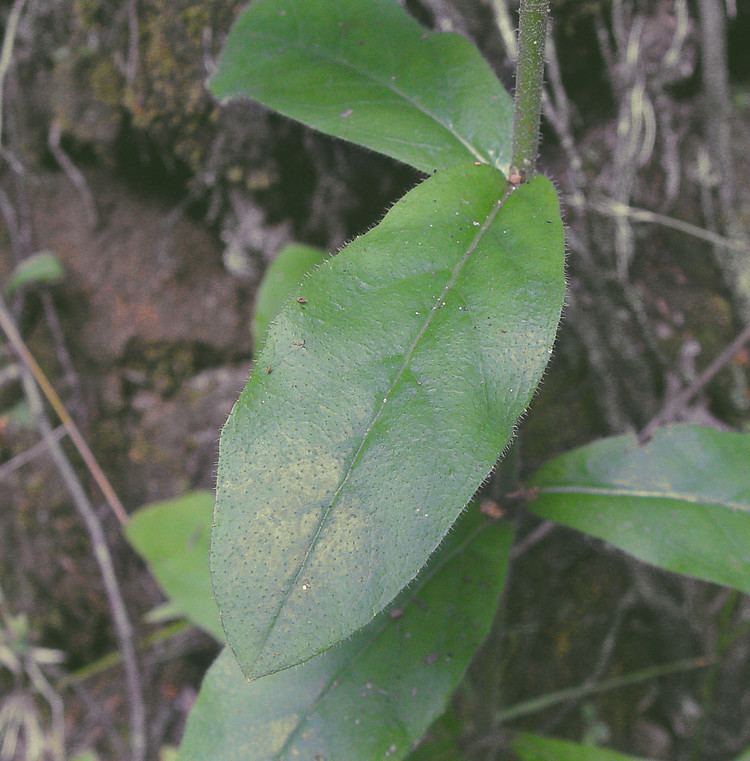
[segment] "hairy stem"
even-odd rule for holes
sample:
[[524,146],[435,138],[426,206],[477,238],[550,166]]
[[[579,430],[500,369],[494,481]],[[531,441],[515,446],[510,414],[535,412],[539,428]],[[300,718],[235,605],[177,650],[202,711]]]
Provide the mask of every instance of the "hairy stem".
[[543,95],[544,55],[547,26],[550,9],[550,0],[521,0],[519,22],[518,56],[516,74],[512,159],[512,166],[522,178],[530,178],[535,171],[539,139],[539,129]]

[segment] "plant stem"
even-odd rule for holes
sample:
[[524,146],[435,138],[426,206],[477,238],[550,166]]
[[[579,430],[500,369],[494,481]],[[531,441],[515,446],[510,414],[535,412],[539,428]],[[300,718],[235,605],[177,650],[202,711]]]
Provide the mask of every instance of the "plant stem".
[[638,684],[668,675],[704,668],[713,664],[716,660],[703,657],[698,657],[651,667],[629,674],[593,684],[587,684],[546,694],[498,711],[495,716],[496,723],[500,724],[545,710],[558,704],[611,690]]
[[[121,651],[113,651],[106,654],[95,661],[85,665],[75,671],[65,675],[56,682],[55,688],[60,691],[91,678],[119,665],[123,662]],[[136,646],[139,651],[144,651],[173,637],[194,628],[192,624],[185,620],[178,620],[148,635],[137,642]]]
[[547,26],[550,9],[550,0],[521,0],[519,15],[519,31],[514,114],[512,160],[512,166],[522,178],[530,178],[535,171],[539,139],[539,131],[543,92],[544,56]]

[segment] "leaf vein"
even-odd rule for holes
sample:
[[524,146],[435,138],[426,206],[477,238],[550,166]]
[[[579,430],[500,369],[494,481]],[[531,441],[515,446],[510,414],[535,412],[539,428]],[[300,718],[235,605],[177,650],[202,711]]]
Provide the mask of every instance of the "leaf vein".
[[452,270],[449,278],[407,351],[403,361],[366,429],[345,473],[319,520],[314,534],[291,582],[287,588],[279,605],[270,621],[257,652],[262,653],[293,590],[297,585],[305,570],[312,554],[345,486],[351,476],[368,441],[370,434],[385,410],[388,401],[408,367],[417,347],[429,328],[446,295],[456,283],[464,267],[476,249],[503,207],[513,189],[509,184],[502,195],[493,206],[465,251]]
[[595,496],[630,497],[649,499],[661,499],[687,502],[691,504],[702,504],[720,507],[742,512],[750,512],[750,504],[728,500],[722,500],[694,493],[620,488],[571,486],[544,486],[539,489],[539,494],[579,494]]
[[294,48],[328,63],[337,64],[380,86],[398,96],[421,113],[445,129],[453,137],[476,159],[494,166],[498,166],[467,138],[462,135],[452,124],[421,103],[414,97],[402,90],[390,81],[381,79],[370,72],[355,65],[345,59],[326,53],[319,48],[311,47],[305,44],[290,44],[288,39],[278,37],[267,33],[255,32],[255,38],[263,38],[282,43],[282,47]]

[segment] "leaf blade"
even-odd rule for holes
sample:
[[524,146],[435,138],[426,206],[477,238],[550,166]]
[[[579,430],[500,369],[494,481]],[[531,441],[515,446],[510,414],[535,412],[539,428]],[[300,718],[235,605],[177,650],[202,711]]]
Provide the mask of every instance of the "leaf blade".
[[144,506],[132,514],[125,528],[125,535],[131,545],[145,561],[156,579],[169,598],[171,605],[191,621],[220,641],[224,639],[217,608],[211,591],[208,564],[209,537],[214,496],[209,492],[192,492],[172,500],[163,501]]
[[266,270],[257,293],[252,324],[253,343],[256,351],[260,350],[269,325],[285,302],[291,298],[294,291],[302,282],[306,275],[328,258],[328,254],[322,250],[301,244],[291,244],[284,247]]
[[488,632],[503,584],[512,535],[508,525],[486,524],[474,504],[430,564],[388,613],[384,613],[351,639],[301,665],[248,683],[228,648],[209,670],[188,723],[180,754],[182,761],[212,758],[230,761],[290,761],[297,758],[357,759],[363,761],[387,758],[400,761],[444,708],[475,651]]
[[253,374],[222,431],[211,561],[214,587],[230,645],[248,676],[256,677],[296,664],[330,647],[370,621],[417,574],[497,460],[535,388],[551,350],[564,292],[562,230],[554,188],[541,176],[499,203],[506,186],[502,176],[492,168],[469,166],[441,172],[418,186],[391,210],[382,223],[318,269],[303,285],[304,304],[288,303],[276,320],[257,364],[268,371]]
[[5,288],[6,295],[10,296],[19,289],[40,284],[52,285],[61,281],[65,275],[64,269],[59,259],[52,251],[40,251],[26,258],[18,264],[10,275]]
[[474,46],[459,35],[427,32],[393,0],[257,0],[239,16],[228,37],[218,69],[209,87],[220,100],[244,95],[323,132],[364,145],[429,173],[461,161],[478,160],[504,169],[510,160],[512,101]]
[[542,467],[530,482],[542,491],[530,507],[535,514],[598,537],[648,563],[676,572],[750,592],[750,474],[746,465],[750,458],[750,436],[687,425],[676,425],[657,430],[651,442],[639,447],[634,436],[620,436],[602,440],[565,454]]

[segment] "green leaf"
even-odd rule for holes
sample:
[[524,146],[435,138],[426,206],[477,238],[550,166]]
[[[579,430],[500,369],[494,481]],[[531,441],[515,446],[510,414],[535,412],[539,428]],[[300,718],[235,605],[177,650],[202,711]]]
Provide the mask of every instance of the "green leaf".
[[285,247],[268,267],[257,293],[252,328],[253,343],[257,353],[261,348],[269,325],[286,301],[290,300],[306,275],[328,258],[328,254],[320,249],[300,244],[292,244]]
[[30,285],[47,284],[53,284],[62,280],[64,276],[64,270],[57,256],[50,251],[41,251],[26,258],[17,265],[9,277],[6,287],[6,294],[10,295],[19,289]]
[[245,96],[326,133],[369,147],[429,173],[462,161],[478,160],[504,169],[510,161],[512,114],[512,101],[475,47],[461,35],[427,32],[393,0],[256,0],[240,15],[230,33],[210,89],[220,99]]
[[750,594],[750,435],[718,431],[693,425],[677,425],[657,430],[651,442],[641,446],[632,434],[605,439],[565,454],[542,467],[530,483],[542,491],[530,505],[530,509],[538,515],[602,539],[644,561],[671,571],[729,586]]
[[590,746],[567,741],[546,738],[530,734],[522,734],[512,743],[512,749],[518,756],[520,761],[647,761],[633,756],[622,754],[595,746]]
[[211,559],[214,587],[228,641],[247,675],[253,678],[295,665],[339,642],[367,623],[414,578],[496,462],[527,405],[550,355],[563,298],[563,233],[555,191],[549,181],[540,176],[508,195],[502,174],[488,166],[468,166],[440,172],[414,189],[374,228],[316,270],[300,289],[306,303],[288,303],[274,322],[253,374],[222,432]]
[[461,733],[461,724],[459,718],[454,711],[449,710],[430,727],[428,733],[422,740],[417,747],[408,757],[408,761],[463,761],[464,757],[459,741]]
[[211,589],[208,567],[209,536],[212,516],[213,498],[210,492],[192,492],[173,500],[154,503],[141,508],[132,515],[125,528],[126,537],[135,550],[142,556],[174,607],[194,623],[222,642],[224,638]]
[[180,753],[180,761],[287,761],[322,758],[328,761],[397,761],[404,758],[432,721],[444,711],[450,695],[462,677],[477,647],[488,633],[504,581],[511,535],[508,525],[487,523],[474,504],[415,583],[401,595],[396,604],[349,640],[299,666],[248,683],[228,647],[208,671],[189,719]]
[[748,748],[735,760],[738,761],[750,761],[750,748]]

